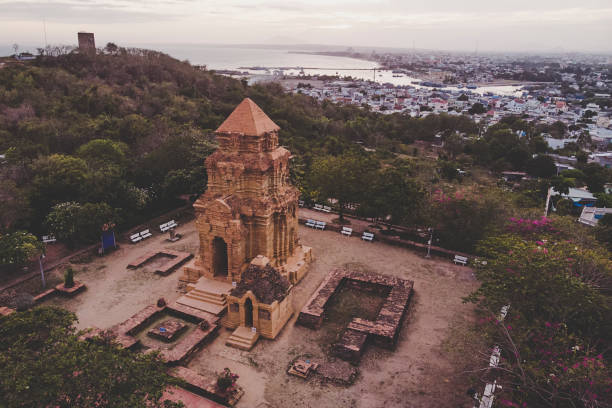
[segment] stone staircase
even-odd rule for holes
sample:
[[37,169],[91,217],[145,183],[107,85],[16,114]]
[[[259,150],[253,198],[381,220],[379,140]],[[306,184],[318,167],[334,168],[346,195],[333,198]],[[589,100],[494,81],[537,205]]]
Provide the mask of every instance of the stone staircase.
[[257,341],[259,337],[259,332],[254,332],[249,328],[242,326],[238,327],[226,341],[226,345],[240,349],[248,351],[254,346]]
[[177,303],[204,311],[219,316],[225,311],[227,303],[226,297],[232,288],[231,284],[212,280],[202,277],[194,284],[187,285],[188,292],[176,301]]

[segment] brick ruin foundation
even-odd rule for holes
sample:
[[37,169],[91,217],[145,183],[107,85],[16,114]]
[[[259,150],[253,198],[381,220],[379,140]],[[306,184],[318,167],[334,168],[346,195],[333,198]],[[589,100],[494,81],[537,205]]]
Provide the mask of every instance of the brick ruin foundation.
[[412,296],[413,288],[413,281],[406,280],[391,276],[365,272],[351,271],[340,268],[330,272],[300,312],[297,323],[315,329],[320,328],[323,322],[327,306],[331,298],[341,290],[344,286],[349,285],[361,290],[379,293],[385,297],[385,301],[376,318],[372,321],[359,318],[355,318],[348,324],[339,341],[332,346],[332,353],[341,358],[355,363],[359,361],[366,347],[370,343],[392,350],[396,345],[401,327]]

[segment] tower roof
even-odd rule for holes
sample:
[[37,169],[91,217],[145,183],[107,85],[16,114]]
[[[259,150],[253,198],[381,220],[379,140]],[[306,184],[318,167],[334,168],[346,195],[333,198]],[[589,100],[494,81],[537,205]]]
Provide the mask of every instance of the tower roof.
[[245,98],[234,110],[219,127],[215,132],[230,133],[240,133],[252,136],[258,136],[265,133],[278,130],[279,126],[274,123],[263,111],[260,107],[255,104],[250,98]]

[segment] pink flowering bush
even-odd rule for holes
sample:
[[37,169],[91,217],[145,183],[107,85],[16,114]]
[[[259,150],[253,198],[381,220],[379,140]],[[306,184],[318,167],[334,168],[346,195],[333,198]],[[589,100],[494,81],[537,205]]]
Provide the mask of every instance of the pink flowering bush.
[[551,219],[544,217],[537,219],[519,218],[511,217],[506,231],[523,236],[536,236],[551,233],[557,231],[554,227]]
[[513,320],[513,329],[506,332],[506,340],[502,347],[502,356],[500,368],[506,371],[504,378],[507,383],[516,386],[504,388],[497,401],[503,406],[515,407],[532,406],[567,406],[557,405],[557,401],[574,401],[580,403],[572,406],[599,407],[603,405],[612,393],[612,379],[609,365],[602,354],[597,352],[595,347],[569,331],[565,324],[557,322],[547,322],[524,326],[520,319]]
[[[494,236],[480,242],[476,250],[483,258],[476,262],[476,275],[482,286],[465,299],[477,304],[482,312],[488,311],[478,322],[486,336],[502,349],[497,382],[505,386],[496,395],[497,407],[603,407],[612,406],[612,356],[609,352],[612,346],[612,297],[609,289],[612,285],[612,270],[609,252],[588,244],[584,237],[555,227],[558,223],[546,218],[535,219],[512,219],[503,235]],[[503,305],[511,305],[503,324],[489,311],[499,311]]]

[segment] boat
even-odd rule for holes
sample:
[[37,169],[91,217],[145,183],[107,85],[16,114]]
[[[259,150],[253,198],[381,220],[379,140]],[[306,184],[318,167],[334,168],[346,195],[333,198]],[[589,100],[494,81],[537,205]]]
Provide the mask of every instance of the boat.
[[476,89],[477,87],[476,85],[470,84],[471,85],[466,85],[466,88],[469,89]]

